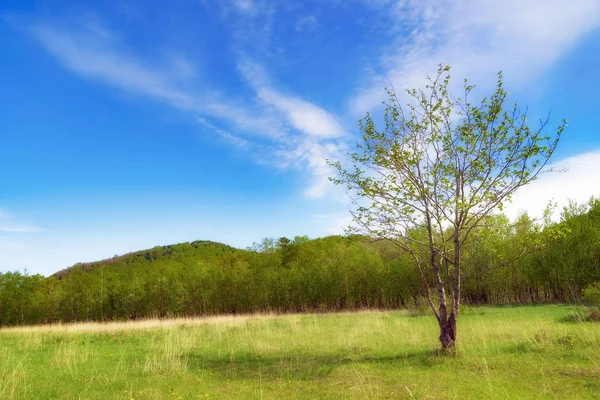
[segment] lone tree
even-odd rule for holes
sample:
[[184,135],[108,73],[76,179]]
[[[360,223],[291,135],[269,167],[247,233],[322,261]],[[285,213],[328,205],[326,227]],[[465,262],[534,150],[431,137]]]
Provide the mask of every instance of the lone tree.
[[385,103],[384,128],[380,131],[369,114],[359,121],[363,141],[357,144],[358,150],[351,154],[351,168],[347,169],[339,162],[327,161],[338,171],[338,176],[330,179],[337,184],[345,185],[352,200],[354,224],[349,230],[392,241],[411,255],[417,267],[426,292],[428,303],[439,323],[439,339],[444,350],[453,350],[457,340],[456,322],[461,298],[461,251],[474,230],[483,225],[487,216],[509,199],[516,190],[534,180],[545,168],[557,145],[566,124],[564,120],[553,136],[542,135],[549,117],[536,128],[529,127],[526,116],[517,103],[510,109],[505,109],[507,93],[503,88],[502,76],[499,72],[495,94],[474,105],[468,99],[474,87],[465,80],[463,93],[457,99],[449,93],[450,67],[440,66],[436,78],[428,78],[424,90],[407,90],[409,104],[403,105],[393,89],[388,90],[389,101]]

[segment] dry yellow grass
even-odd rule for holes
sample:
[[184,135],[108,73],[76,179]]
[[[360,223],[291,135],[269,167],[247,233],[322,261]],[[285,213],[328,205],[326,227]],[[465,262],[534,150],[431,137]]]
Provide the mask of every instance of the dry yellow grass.
[[[96,322],[90,321],[86,322],[60,323],[37,325],[32,325],[5,327],[0,327],[0,333],[65,333],[88,332],[110,332],[134,330],[142,330],[158,328],[165,328],[184,325],[193,326],[209,324],[212,325],[225,325],[230,326],[241,325],[245,323],[249,320],[272,319],[277,317],[286,315],[291,316],[296,314],[279,314],[272,312],[265,313],[209,316],[201,317],[154,318],[136,320]],[[371,310],[365,309],[360,311],[345,311],[334,313],[329,313],[328,315],[341,315],[374,314],[386,312],[378,309]],[[307,313],[302,315],[320,315]]]
[[88,332],[108,332],[162,328],[185,325],[191,326],[208,324],[215,325],[228,325],[228,326],[244,324],[249,319],[265,319],[274,318],[276,314],[268,314],[243,315],[225,315],[205,317],[190,317],[172,318],[164,319],[158,318],[124,321],[94,322],[58,323],[53,324],[37,325],[6,327],[0,328],[0,333],[65,333]]

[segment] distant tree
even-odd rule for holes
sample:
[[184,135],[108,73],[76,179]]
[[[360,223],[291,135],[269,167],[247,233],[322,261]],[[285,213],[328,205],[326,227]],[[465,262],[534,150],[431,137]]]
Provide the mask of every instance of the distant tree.
[[291,241],[289,238],[285,237],[280,237],[277,242],[277,245],[279,249],[285,250],[287,247],[291,242]]
[[[516,190],[534,180],[547,164],[555,149],[566,125],[564,121],[552,137],[541,134],[549,119],[541,121],[539,128],[531,128],[526,120],[527,113],[516,104],[509,110],[505,110],[507,93],[504,89],[500,72],[495,93],[478,104],[471,103],[469,97],[474,87],[465,81],[463,94],[457,98],[449,94],[450,68],[440,66],[436,78],[429,78],[424,90],[407,90],[409,102],[405,107],[394,90],[388,90],[389,100],[386,104],[383,130],[378,130],[370,113],[359,122],[363,141],[357,145],[359,150],[351,154],[351,168],[347,169],[338,161],[329,163],[338,171],[338,176],[330,179],[335,183],[345,185],[352,197],[354,224],[353,231],[391,240],[411,255],[425,287],[428,302],[439,324],[441,347],[453,351],[457,339],[456,324],[461,298],[461,257],[463,246],[488,215],[507,201]],[[438,296],[432,296],[432,286]]]
[[278,244],[274,238],[270,237],[264,237],[260,243],[253,242],[251,246],[246,249],[252,251],[269,254],[273,253],[276,251]]

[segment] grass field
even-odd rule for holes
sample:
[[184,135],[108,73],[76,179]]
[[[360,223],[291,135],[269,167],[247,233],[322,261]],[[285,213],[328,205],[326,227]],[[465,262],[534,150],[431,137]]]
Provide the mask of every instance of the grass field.
[[600,323],[568,323],[564,318],[573,313],[574,306],[480,307],[464,311],[459,321],[459,347],[457,356],[436,355],[438,345],[435,320],[430,316],[413,316],[403,311],[239,317],[221,317],[200,319],[14,328],[0,330],[0,399],[223,399],[305,399],[318,398],[341,399],[459,399],[600,398]]

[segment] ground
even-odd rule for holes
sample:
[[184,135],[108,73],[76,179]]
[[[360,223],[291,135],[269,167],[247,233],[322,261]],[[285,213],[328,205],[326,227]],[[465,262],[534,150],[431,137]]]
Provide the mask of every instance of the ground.
[[570,321],[569,317],[578,309],[573,306],[545,305],[538,306],[465,308],[459,320],[458,349],[456,356],[438,355],[436,322],[432,316],[413,315],[407,311],[367,311],[350,313],[221,317],[203,319],[155,320],[128,323],[86,324],[40,327],[7,328],[0,330],[0,399],[230,399],[353,399],[358,398],[387,399],[541,399],[596,398],[600,397],[600,323]]

